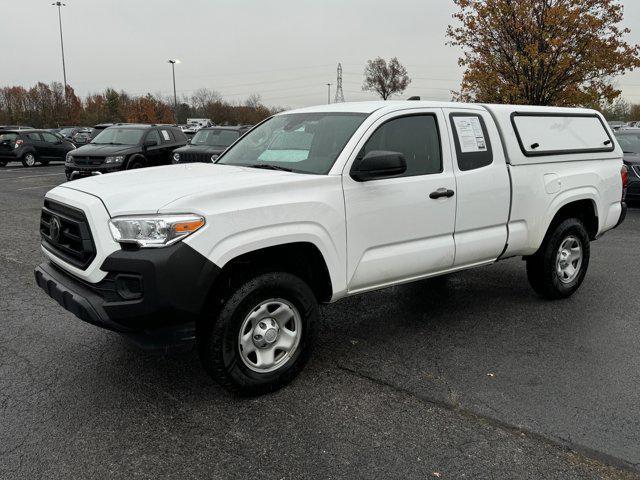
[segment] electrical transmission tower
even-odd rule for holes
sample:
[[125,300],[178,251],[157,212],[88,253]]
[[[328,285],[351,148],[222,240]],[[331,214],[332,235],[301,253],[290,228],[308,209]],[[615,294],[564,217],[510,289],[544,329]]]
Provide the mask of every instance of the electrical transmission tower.
[[342,85],[342,68],[341,63],[338,63],[337,72],[337,76],[336,91],[335,96],[334,103],[338,103],[345,102]]

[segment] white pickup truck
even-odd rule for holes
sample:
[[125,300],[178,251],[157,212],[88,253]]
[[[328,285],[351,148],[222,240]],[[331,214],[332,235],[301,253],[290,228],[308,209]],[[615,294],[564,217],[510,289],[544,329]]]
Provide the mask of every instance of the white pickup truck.
[[559,299],[573,294],[583,281],[589,264],[590,242],[622,222],[626,208],[622,200],[626,175],[621,150],[600,114],[592,110],[411,101],[333,104],[284,112],[265,120],[233,144],[214,164],[192,164],[158,167],[89,178],[60,185],[47,193],[41,218],[42,249],[47,260],[35,269],[37,284],[69,311],[88,322],[128,335],[148,347],[196,341],[204,368],[220,383],[238,394],[261,394],[286,384],[302,369],[311,352],[319,316],[318,304],[385,287],[488,264],[514,256],[524,257],[531,287],[544,298]]

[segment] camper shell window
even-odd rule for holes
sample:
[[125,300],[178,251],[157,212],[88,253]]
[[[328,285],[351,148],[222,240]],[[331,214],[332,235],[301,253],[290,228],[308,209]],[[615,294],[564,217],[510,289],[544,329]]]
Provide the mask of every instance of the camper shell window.
[[511,121],[523,154],[528,157],[538,156],[601,152],[610,152],[614,150],[615,144],[608,130],[599,116],[595,114],[589,114],[514,112],[511,116]]

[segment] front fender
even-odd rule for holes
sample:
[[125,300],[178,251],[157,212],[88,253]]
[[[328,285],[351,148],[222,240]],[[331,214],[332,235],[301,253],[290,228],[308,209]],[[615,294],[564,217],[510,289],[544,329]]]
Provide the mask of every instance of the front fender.
[[[264,226],[235,233],[220,239],[206,255],[213,263],[222,268],[232,260],[242,255],[265,248],[301,242],[313,244],[321,253],[328,270],[333,288],[333,293],[335,297],[346,291],[345,270],[340,266],[345,264],[340,255],[342,250],[334,241],[330,233],[320,224],[313,222],[296,222]],[[188,237],[185,241],[190,242]]]

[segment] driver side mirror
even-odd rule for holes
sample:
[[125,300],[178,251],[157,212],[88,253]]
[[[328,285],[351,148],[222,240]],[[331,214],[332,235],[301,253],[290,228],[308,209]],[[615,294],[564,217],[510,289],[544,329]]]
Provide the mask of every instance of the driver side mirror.
[[356,181],[361,182],[396,177],[405,173],[407,168],[406,161],[402,153],[398,152],[384,151],[370,151],[364,157],[356,159],[351,169],[350,176]]

